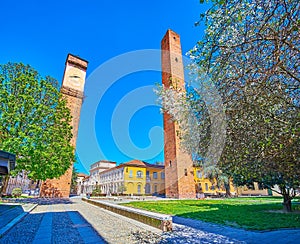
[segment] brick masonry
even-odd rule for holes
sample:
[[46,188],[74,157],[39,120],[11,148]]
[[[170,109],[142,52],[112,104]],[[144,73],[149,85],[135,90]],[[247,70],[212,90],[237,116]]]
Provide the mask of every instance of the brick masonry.
[[[193,163],[190,155],[182,150],[180,147],[180,140],[177,134],[180,134],[180,130],[178,124],[172,120],[172,118],[166,111],[163,116],[164,130],[164,135],[165,179],[166,195],[167,197],[183,199],[190,198],[195,198],[196,193],[193,172]],[[181,45],[179,35],[171,30],[168,30],[161,42],[161,46],[162,54],[161,52],[162,64],[162,83],[167,88],[171,86],[181,91],[185,91],[184,72],[183,67]]]
[[[67,58],[65,68],[63,81],[61,89],[61,93],[62,93],[67,102],[67,106],[70,110],[72,118],[71,124],[72,126],[72,132],[73,136],[70,143],[75,149],[77,139],[79,122],[80,118],[80,113],[83,100],[83,95],[85,80],[87,66],[88,62],[76,56],[69,54]],[[61,197],[68,198],[70,193],[71,181],[73,165],[58,179],[49,179],[44,182],[42,186],[41,196],[50,197]]]

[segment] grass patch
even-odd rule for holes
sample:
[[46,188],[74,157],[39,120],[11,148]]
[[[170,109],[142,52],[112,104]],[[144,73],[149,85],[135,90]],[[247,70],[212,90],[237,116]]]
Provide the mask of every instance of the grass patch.
[[236,227],[241,228],[255,230],[269,230],[285,228],[300,228],[300,204],[293,204],[294,213],[283,213],[280,211],[282,208],[282,198],[268,197],[250,197],[248,198],[219,199],[203,200],[186,200],[142,201],[144,202],[139,201],[123,204],[132,207],[139,208],[155,212],[163,213],[182,217],[194,219]]

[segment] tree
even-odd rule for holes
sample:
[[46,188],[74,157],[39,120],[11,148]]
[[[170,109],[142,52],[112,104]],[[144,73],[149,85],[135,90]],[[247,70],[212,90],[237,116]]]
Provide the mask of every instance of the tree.
[[[202,15],[206,25],[206,32],[203,39],[188,53],[193,61],[189,68],[194,76],[190,82],[196,87],[195,91],[188,89],[189,95],[183,94],[173,88],[159,90],[163,106],[173,117],[178,123],[182,130],[183,147],[192,154],[195,161],[200,161],[200,165],[215,175],[221,173],[234,178],[235,183],[241,185],[255,181],[270,189],[277,184],[284,199],[283,203],[285,211],[291,211],[291,201],[295,196],[300,184],[300,138],[300,58],[300,36],[299,32],[300,24],[300,3],[292,0],[253,1],[240,0],[214,1],[212,8]],[[222,127],[222,111],[216,108],[221,107],[225,108],[226,136],[225,144],[222,143],[223,130],[216,131],[218,127]],[[216,88],[222,99],[223,105],[213,102],[218,94],[210,91],[207,87]],[[212,147],[214,138],[218,146]],[[221,150],[221,157],[218,156]]]
[[[222,151],[224,142],[225,128],[223,110],[222,106],[218,106],[218,99],[215,98],[213,89],[209,89],[205,86],[209,85],[209,80],[205,78],[205,82],[197,76],[196,81],[202,83],[196,90],[195,87],[188,86],[187,92],[171,87],[170,88],[160,87],[155,91],[159,97],[162,109],[168,112],[175,123],[176,122],[181,130],[176,132],[180,134],[180,141],[182,149],[191,155],[195,166],[201,168],[209,180],[218,187],[224,187],[226,190],[226,197],[230,197],[230,180],[231,176],[229,172],[222,171],[217,164],[220,154],[216,151]],[[193,74],[193,79],[195,78]]]
[[291,211],[291,201],[295,196],[300,184],[300,152],[299,148],[300,142],[300,58],[300,32],[300,2],[291,0],[252,1],[240,0],[231,0],[229,1],[216,1],[205,16],[206,31],[204,39],[198,43],[190,53],[192,59],[215,83],[222,97],[226,108],[227,124],[227,132],[226,145],[219,163],[219,167],[234,176],[236,183],[241,184],[251,181],[256,181],[271,189],[277,183],[284,198],[283,206],[286,211]]
[[41,77],[38,72],[28,65],[20,63],[9,63],[4,65],[0,65],[0,148],[13,153],[16,155],[16,168],[14,171],[15,175],[23,170],[28,174],[28,177],[34,180],[43,180],[57,178],[64,174],[74,160],[74,149],[70,144],[70,140],[72,135],[70,123],[71,119],[70,112],[66,106],[66,102],[58,90],[58,85],[57,81],[50,77]]
[[77,181],[78,175],[77,168],[76,170],[75,166],[74,164],[72,171],[71,186],[71,190],[69,191],[73,194],[77,194],[78,184],[77,186],[78,182]]
[[118,194],[122,194],[126,191],[127,191],[126,185],[125,187],[124,184],[122,184],[118,186],[117,192]]

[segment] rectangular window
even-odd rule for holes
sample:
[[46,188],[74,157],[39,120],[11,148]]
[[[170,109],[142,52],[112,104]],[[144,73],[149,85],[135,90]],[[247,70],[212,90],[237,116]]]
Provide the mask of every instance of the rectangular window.
[[196,172],[197,178],[201,179],[202,178],[202,174],[201,170],[197,170]]
[[133,171],[131,169],[129,172],[129,178],[132,178],[133,176]]
[[143,172],[139,170],[138,172],[137,170],[137,178],[143,178]]
[[205,183],[205,190],[208,191],[208,183]]
[[163,172],[161,172],[161,179],[165,179],[165,173]]
[[156,179],[157,179],[157,172],[153,172],[153,178]]

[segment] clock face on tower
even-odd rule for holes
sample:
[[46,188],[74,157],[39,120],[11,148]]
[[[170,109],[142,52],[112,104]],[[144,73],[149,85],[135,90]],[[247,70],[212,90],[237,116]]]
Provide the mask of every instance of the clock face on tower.
[[78,68],[71,66],[67,66],[66,69],[64,80],[64,86],[65,86],[78,90],[83,91],[84,86],[85,72],[82,70]]

